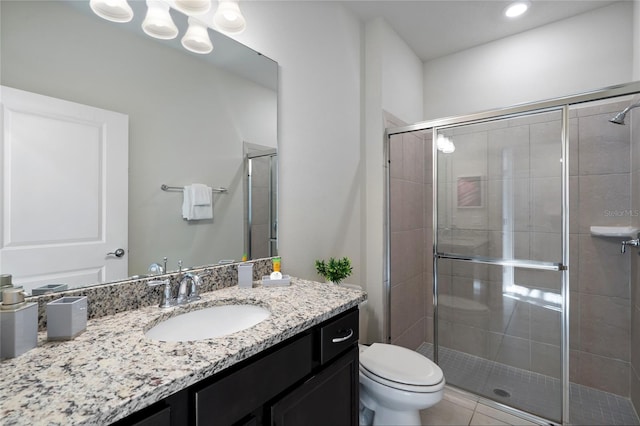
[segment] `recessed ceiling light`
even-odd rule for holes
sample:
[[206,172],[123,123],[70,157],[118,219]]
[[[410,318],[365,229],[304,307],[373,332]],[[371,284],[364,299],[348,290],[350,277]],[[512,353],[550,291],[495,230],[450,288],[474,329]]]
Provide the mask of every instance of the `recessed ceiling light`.
[[527,1],[518,1],[520,2],[515,2],[511,4],[505,9],[504,13],[506,17],[511,18],[515,18],[520,16],[524,14],[528,9],[531,4]]

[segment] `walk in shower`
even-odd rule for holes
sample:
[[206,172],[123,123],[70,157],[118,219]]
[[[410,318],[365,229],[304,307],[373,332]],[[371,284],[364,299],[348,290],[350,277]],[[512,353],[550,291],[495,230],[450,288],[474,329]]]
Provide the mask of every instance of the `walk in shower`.
[[437,362],[443,370],[448,384],[506,408],[559,424],[639,424],[632,401],[640,402],[640,340],[638,300],[638,250],[632,247],[621,254],[621,242],[638,238],[640,199],[640,114],[629,109],[624,126],[608,121],[639,100],[640,82],[586,94],[467,116],[406,125],[392,118],[388,120],[387,249],[387,281],[389,292],[388,341],[419,351]]

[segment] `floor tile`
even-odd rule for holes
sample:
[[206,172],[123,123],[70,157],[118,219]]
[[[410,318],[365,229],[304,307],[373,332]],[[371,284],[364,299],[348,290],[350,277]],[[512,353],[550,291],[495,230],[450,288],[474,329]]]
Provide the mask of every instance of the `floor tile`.
[[486,415],[477,412],[474,413],[470,423],[470,425],[477,426],[494,426],[509,425],[509,424],[496,419]]
[[[560,420],[562,383],[559,379],[502,364],[441,346],[439,357],[439,364],[443,370],[448,384],[462,388],[471,393],[531,413],[536,413],[542,417],[556,421]],[[594,425],[640,425],[640,421],[629,399],[618,395],[571,383],[570,385],[569,414],[571,423]],[[445,391],[445,399],[468,408],[474,402],[462,402],[455,399],[464,393],[450,394]],[[433,346],[429,343],[424,343],[416,350],[429,358],[433,358]]]
[[536,424],[532,422],[528,421],[516,416],[486,405],[479,403],[476,408],[474,415],[481,414],[492,418],[513,426],[519,426],[523,425],[530,426],[535,426]]
[[445,390],[443,399],[453,403],[464,408],[475,410],[477,403],[477,398],[473,399],[457,391],[447,387]]
[[422,426],[441,425],[468,425],[473,415],[473,410],[468,408],[463,407],[447,400],[445,398],[437,404],[425,410],[420,411]]

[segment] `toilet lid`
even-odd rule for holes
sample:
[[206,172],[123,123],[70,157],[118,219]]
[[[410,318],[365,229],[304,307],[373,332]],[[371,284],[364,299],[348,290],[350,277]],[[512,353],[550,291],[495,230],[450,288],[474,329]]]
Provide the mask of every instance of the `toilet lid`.
[[393,345],[378,343],[374,343],[366,350],[360,354],[360,365],[375,375],[391,381],[404,384],[420,386],[431,386],[442,382],[443,378],[442,370],[430,360],[424,356],[416,352],[403,347]]

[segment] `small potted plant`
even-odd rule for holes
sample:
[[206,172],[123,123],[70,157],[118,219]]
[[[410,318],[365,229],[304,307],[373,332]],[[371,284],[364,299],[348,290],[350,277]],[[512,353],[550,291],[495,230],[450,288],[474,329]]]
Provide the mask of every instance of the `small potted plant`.
[[344,257],[341,259],[336,259],[332,257],[326,262],[323,260],[316,260],[315,263],[317,273],[325,278],[328,282],[332,282],[338,284],[347,277],[351,275],[352,271],[351,261],[348,257]]

